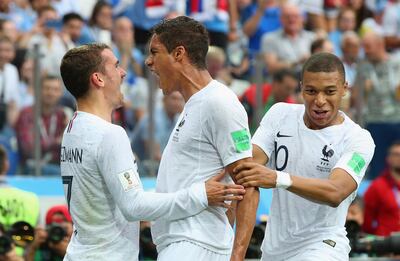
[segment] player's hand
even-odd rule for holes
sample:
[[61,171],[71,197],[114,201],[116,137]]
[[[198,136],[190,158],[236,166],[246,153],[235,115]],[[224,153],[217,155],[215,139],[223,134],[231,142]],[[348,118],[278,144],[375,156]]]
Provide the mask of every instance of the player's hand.
[[276,188],[276,183],[277,175],[275,170],[272,170],[264,166],[257,163],[251,162],[245,162],[238,165],[233,171],[236,174],[235,177],[237,181],[236,183],[244,186],[245,187],[253,187],[272,188]]
[[221,206],[219,207],[231,208],[230,204],[224,202],[227,201],[242,200],[245,193],[245,190],[243,186],[234,184],[226,184],[220,182],[225,174],[224,170],[217,175],[209,179],[205,184],[208,202],[208,206]]

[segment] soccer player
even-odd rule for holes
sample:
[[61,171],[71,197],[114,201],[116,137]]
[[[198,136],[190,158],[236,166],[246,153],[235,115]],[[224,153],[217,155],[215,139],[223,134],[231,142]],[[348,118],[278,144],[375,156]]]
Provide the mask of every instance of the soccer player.
[[[235,170],[239,184],[268,188],[274,188],[270,216],[262,249],[262,260],[348,260],[350,248],[344,225],[349,204],[355,198],[358,187],[372,158],[375,145],[369,132],[363,129],[338,109],[342,98],[346,93],[348,85],[345,81],[345,74],[343,64],[336,56],[326,53],[320,53],[310,57],[303,67],[301,89],[304,105],[278,103],[269,109],[252,139],[254,162],[241,164]],[[264,166],[268,161],[271,169]]]
[[[209,40],[207,32],[203,25],[189,17],[182,16],[163,21],[153,28],[146,64],[158,78],[160,87],[165,95],[178,90],[183,96],[186,102],[182,113],[163,153],[159,169],[156,188],[156,192],[174,192],[200,181],[205,181],[223,168],[231,174],[234,167],[241,162],[251,160],[252,154],[246,113],[235,94],[224,85],[212,79],[206,68],[206,58]],[[243,260],[247,249],[255,221],[255,216],[259,198],[258,189],[250,188],[246,192],[242,201],[238,202],[236,214],[236,237],[229,221],[225,210],[217,207],[210,207],[196,215],[178,220],[156,220],[152,227],[152,234],[159,253],[158,260],[211,260],[215,261],[232,260]]]
[[[65,86],[77,100],[77,110],[66,129],[63,136],[61,154],[61,172],[67,201],[74,225],[74,232],[64,260],[138,260],[139,220],[154,220],[158,218],[173,220],[191,216],[201,212],[209,205],[227,206],[224,200],[238,200],[244,192],[241,186],[224,184],[215,181],[222,178],[223,173],[208,182],[198,181],[173,194],[161,194],[144,192],[137,172],[137,167],[126,132],[121,127],[111,123],[111,111],[123,105],[123,97],[120,90],[120,86],[126,73],[119,65],[118,61],[108,46],[101,44],[91,44],[82,46],[68,51],[63,58],[60,70]],[[194,170],[188,170],[188,175]]]

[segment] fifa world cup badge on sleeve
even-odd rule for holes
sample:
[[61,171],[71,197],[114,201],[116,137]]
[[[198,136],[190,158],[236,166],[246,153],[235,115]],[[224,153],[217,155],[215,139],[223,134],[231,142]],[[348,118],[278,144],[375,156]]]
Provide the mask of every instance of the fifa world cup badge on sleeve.
[[355,152],[352,157],[348,162],[347,165],[355,172],[357,176],[359,176],[361,175],[361,171],[364,167],[366,164],[364,158],[359,154]]
[[233,140],[235,147],[236,151],[238,152],[242,152],[250,149],[251,148],[250,141],[250,136],[248,131],[246,130],[248,129],[244,129],[242,130],[231,132],[231,136]]
[[129,169],[118,174],[118,177],[125,192],[126,192],[133,188],[138,188],[140,185],[140,183],[136,174],[133,169]]

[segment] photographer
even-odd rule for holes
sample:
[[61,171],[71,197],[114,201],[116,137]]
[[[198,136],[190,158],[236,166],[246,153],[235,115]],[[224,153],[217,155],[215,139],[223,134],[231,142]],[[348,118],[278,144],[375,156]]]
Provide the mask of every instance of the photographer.
[[72,221],[66,206],[54,206],[47,211],[46,218],[46,228],[40,226],[36,227],[34,241],[26,248],[24,256],[26,261],[54,261],[63,260],[72,232]]
[[23,257],[18,256],[15,250],[15,244],[6,236],[6,232],[3,225],[0,222],[0,261],[23,261]]

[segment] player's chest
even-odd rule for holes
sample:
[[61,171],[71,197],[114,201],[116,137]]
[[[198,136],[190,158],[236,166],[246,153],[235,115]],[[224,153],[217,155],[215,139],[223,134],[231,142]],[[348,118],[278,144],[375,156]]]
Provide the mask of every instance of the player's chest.
[[328,177],[332,169],[336,164],[343,152],[343,143],[339,137],[318,134],[310,135],[310,133],[299,130],[293,131],[290,130],[286,131],[276,131],[274,139],[274,148],[272,157],[275,168],[280,171],[294,172],[298,175],[310,177],[316,177],[320,178],[324,177]]

